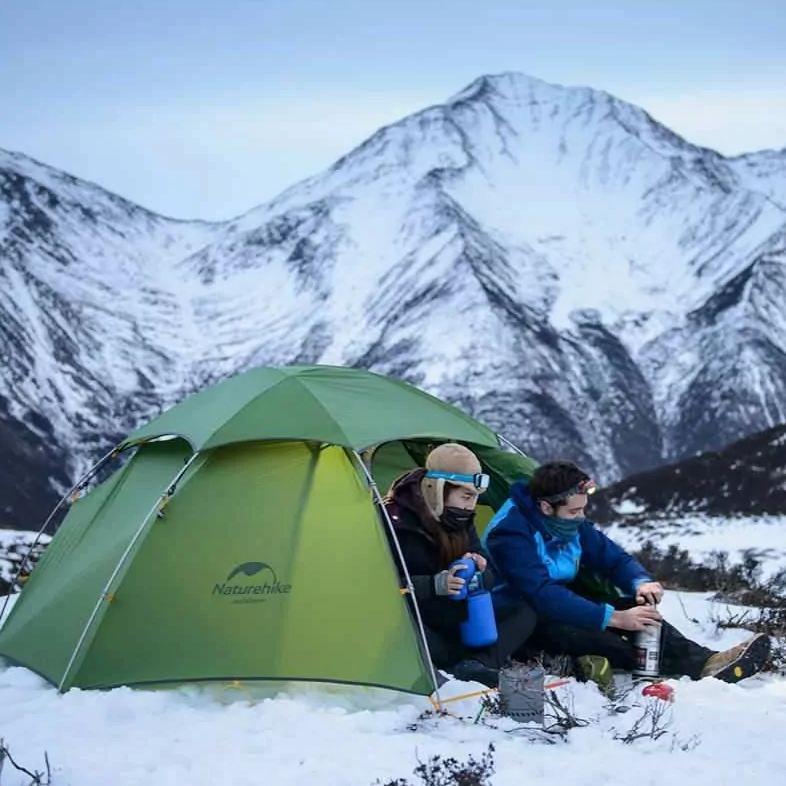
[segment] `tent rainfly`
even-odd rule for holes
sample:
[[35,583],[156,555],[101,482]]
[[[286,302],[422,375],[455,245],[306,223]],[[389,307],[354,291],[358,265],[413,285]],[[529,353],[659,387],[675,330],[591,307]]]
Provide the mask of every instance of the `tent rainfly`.
[[[482,501],[488,514],[504,500],[511,480],[532,472],[534,461],[501,448],[498,436],[456,408],[405,383],[357,369],[323,366],[255,368],[193,395],[128,436],[78,483],[68,513],[0,630],[0,655],[39,673],[61,690],[206,681],[299,680],[379,686],[428,696],[438,688],[408,576],[400,580],[400,553],[378,493],[400,472],[418,465],[431,447],[445,441],[460,441],[477,452],[493,481]],[[130,458],[97,486],[91,481],[122,454]]]

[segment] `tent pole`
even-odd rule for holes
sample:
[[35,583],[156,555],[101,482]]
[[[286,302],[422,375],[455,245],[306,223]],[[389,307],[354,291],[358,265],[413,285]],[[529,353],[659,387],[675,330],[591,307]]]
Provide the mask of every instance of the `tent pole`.
[[514,444],[507,439],[501,434],[496,434],[497,438],[503,445],[508,447],[521,456],[527,458],[531,458]]
[[406,589],[412,600],[418,629],[426,656],[430,675],[434,688],[434,704],[439,711],[443,710],[436,674],[431,656],[419,607],[410,575],[391,520],[380,493],[376,482],[358,452],[353,449],[352,451],[357,461],[362,469],[375,501],[380,510],[389,532],[404,574]]
[[16,572],[11,581],[9,593],[6,597],[0,612],[0,622],[1,622],[12,593],[13,587],[17,582],[34,549],[38,544],[41,537],[60,508],[72,495],[83,488],[89,481],[103,466],[109,460],[119,453],[120,449],[118,445],[108,452],[85,473],[66,493],[59,501],[41,526],[35,538],[20,562]]
[[163,506],[174,493],[177,484],[200,453],[195,452],[167,485],[141,523],[106,582],[86,623],[68,662],[58,687],[58,692],[63,692],[64,687],[90,629],[104,601],[111,602],[111,586],[118,575],[136,543],[142,534],[149,520],[161,510]]

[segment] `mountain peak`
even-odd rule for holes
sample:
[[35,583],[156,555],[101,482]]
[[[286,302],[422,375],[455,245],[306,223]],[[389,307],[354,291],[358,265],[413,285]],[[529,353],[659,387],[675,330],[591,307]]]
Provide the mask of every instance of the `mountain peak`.
[[562,92],[583,88],[572,88],[549,82],[522,72],[507,71],[494,74],[481,75],[452,97],[448,98],[445,104],[449,105],[479,97],[488,92],[493,92],[510,97],[520,96],[537,92],[543,93],[552,92]]

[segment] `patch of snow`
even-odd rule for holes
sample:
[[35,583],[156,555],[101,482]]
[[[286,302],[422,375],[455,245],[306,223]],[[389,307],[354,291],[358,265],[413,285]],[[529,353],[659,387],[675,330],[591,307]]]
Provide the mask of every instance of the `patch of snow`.
[[614,510],[619,514],[623,515],[638,514],[644,512],[646,508],[643,504],[637,503],[631,499],[625,499],[614,506]]
[[646,540],[651,540],[661,550],[673,545],[688,551],[693,559],[699,562],[708,562],[713,552],[724,551],[728,553],[731,564],[741,563],[747,552],[755,555],[762,563],[762,578],[767,578],[786,568],[786,516],[755,516],[731,518],[697,514],[655,519],[649,522],[647,528],[614,524],[603,530],[608,536],[630,551],[637,551]]

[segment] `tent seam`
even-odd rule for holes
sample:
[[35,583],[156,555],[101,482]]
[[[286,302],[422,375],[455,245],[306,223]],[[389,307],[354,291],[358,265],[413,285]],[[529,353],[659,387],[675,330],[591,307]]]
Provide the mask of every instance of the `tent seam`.
[[145,530],[150,531],[151,527],[148,525],[154,514],[169,491],[186,472],[191,465],[201,454],[196,452],[165,486],[164,491],[158,495],[154,504],[144,518],[105,584],[85,625],[62,675],[58,688],[62,693],[67,680],[77,663],[79,657],[79,666],[84,656],[80,654],[87,642],[88,635],[92,627],[92,641],[97,633],[99,612],[111,586],[120,573],[121,569]]

